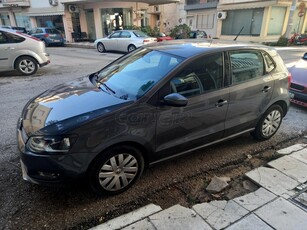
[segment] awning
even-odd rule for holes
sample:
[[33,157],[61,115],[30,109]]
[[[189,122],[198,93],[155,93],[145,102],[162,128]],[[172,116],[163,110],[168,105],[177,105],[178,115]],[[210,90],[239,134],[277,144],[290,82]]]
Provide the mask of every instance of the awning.
[[244,3],[228,4],[222,4],[224,5],[219,4],[217,7],[218,10],[233,10],[242,9],[259,8],[263,8],[269,6],[271,6],[277,4],[277,0],[270,0],[266,1],[261,1],[248,3]]
[[58,8],[60,7],[47,7],[43,8],[32,8],[27,10],[29,11],[25,11],[24,14],[26,16],[49,16],[64,15],[64,7]]
[[141,1],[133,0],[61,0],[61,3],[68,4],[88,3],[101,2],[135,2],[146,3],[150,5],[157,5],[173,3],[178,3],[181,1],[179,0],[139,0]]

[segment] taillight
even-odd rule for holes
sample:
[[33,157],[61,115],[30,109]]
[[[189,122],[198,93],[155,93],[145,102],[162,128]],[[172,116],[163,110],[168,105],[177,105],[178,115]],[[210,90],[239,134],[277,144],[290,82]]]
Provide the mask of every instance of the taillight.
[[45,38],[49,37],[49,34],[44,34],[44,37],[47,37]]
[[289,71],[288,76],[288,88],[290,88],[291,83],[292,79],[292,75]]

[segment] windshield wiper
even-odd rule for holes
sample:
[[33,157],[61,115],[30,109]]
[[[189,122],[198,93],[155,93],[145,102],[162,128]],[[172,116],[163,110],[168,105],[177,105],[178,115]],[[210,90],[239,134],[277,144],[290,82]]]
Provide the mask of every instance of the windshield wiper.
[[116,94],[117,93],[108,86],[107,85],[106,83],[101,83],[100,81],[100,85],[103,85],[107,90],[108,91],[114,93],[112,94]]

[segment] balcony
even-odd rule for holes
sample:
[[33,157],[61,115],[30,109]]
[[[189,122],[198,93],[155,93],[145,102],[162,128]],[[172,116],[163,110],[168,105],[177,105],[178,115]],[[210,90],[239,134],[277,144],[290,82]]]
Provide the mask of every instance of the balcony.
[[[138,1],[134,0],[118,0],[115,2],[139,2],[146,3],[150,5],[168,4],[171,3],[178,3],[181,1],[179,0],[142,0]],[[82,4],[87,3],[104,2],[113,2],[109,0],[61,0],[59,1],[64,4],[68,4],[75,3],[73,4],[84,3]]]
[[30,5],[30,0],[0,0],[0,8],[15,7],[29,7]]
[[190,1],[190,4],[186,4],[184,7],[184,10],[189,11],[189,10],[193,10],[208,9],[217,8],[218,2],[218,0],[214,1],[210,1],[209,3],[209,1],[205,3],[200,3],[200,1],[199,0],[197,1]]

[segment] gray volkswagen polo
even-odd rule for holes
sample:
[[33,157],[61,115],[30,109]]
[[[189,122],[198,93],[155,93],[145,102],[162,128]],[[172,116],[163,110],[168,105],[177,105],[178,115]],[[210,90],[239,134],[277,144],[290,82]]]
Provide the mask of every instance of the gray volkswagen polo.
[[18,144],[21,154],[23,178],[31,182],[41,184],[64,184],[79,178],[87,180],[91,188],[97,193],[117,194],[129,188],[141,175],[144,169],[151,165],[242,134],[249,131],[257,140],[267,140],[275,134],[288,110],[289,102],[288,88],[290,77],[286,67],[277,52],[272,48],[265,46],[215,40],[202,42],[182,40],[140,48],[116,60],[99,71],[71,82],[65,83],[46,91],[32,99],[27,103],[18,122],[17,133]]

